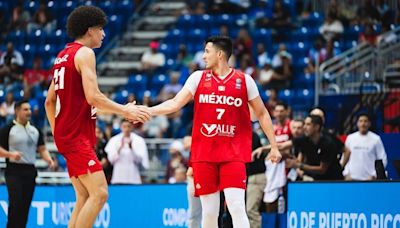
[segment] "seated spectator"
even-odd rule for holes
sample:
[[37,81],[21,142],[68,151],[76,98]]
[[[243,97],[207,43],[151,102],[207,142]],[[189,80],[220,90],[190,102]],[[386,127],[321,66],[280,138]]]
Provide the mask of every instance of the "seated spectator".
[[6,61],[6,59],[10,59],[15,64],[19,67],[22,67],[24,64],[24,60],[22,55],[19,51],[14,48],[14,44],[12,42],[8,42],[7,44],[7,48],[6,52],[2,53],[2,54],[0,57],[0,65],[4,65]]
[[23,78],[24,87],[27,88],[31,88],[35,86],[40,85],[43,89],[47,89],[52,79],[52,76],[49,71],[43,69],[42,66],[42,60],[40,56],[36,56],[34,59],[32,69],[26,69],[24,73]]
[[229,29],[229,27],[228,26],[223,24],[223,26],[222,24],[219,28],[219,35],[224,36],[230,36]]
[[268,98],[268,100],[265,105],[271,117],[273,117],[273,110],[274,110],[277,103],[281,102],[278,97],[278,90],[274,88],[270,88],[267,92]]
[[259,67],[263,67],[266,63],[270,63],[271,61],[271,59],[270,59],[263,43],[258,43],[257,46],[257,66]]
[[259,81],[263,89],[266,89],[272,79],[276,79],[276,75],[274,70],[269,62],[266,62],[262,68],[260,69],[259,74]]
[[105,151],[108,155],[108,159],[113,166],[113,169],[111,181],[112,184],[141,184],[142,182],[140,171],[141,168],[148,169],[149,167],[149,161],[147,147],[145,142],[143,138],[139,136],[132,132],[132,125],[128,120],[123,120],[121,124],[121,133],[111,138],[105,147]]
[[387,164],[387,157],[384,146],[380,137],[380,136],[368,130],[370,129],[371,123],[369,116],[365,114],[361,114],[358,118],[357,125],[358,131],[351,134],[347,137],[345,144],[350,150],[351,152],[349,161],[345,167],[343,173],[345,177],[345,180],[373,180],[377,178],[375,167],[375,162],[380,159],[385,167]]
[[377,38],[377,44],[380,45],[378,44],[388,43],[392,43],[396,41],[397,37],[398,36],[394,33],[392,33],[386,34],[386,33],[391,30],[390,27],[390,25],[382,25],[381,32],[381,33]]
[[314,47],[309,50],[307,58],[308,58],[308,63],[305,69],[304,70],[305,73],[312,73],[315,71],[315,67],[317,62],[317,60],[319,64],[323,62],[325,60],[326,56],[326,50],[323,46],[323,42],[322,38],[317,38],[317,39],[314,43]]
[[29,33],[37,29],[42,29],[46,31],[48,33],[50,33],[55,30],[56,26],[56,21],[53,16],[50,10],[49,10],[45,4],[41,4],[37,11],[35,13],[33,17],[33,20],[28,24],[27,29],[28,33]]
[[293,67],[291,63],[291,56],[288,52],[284,51],[280,53],[280,57],[283,64],[275,68],[274,69],[275,74],[274,75],[270,82],[270,87],[281,88],[285,88],[289,87],[291,83],[290,80],[292,79],[294,70],[293,71]]
[[0,110],[0,118],[3,120],[0,122],[4,122],[2,123],[7,124],[14,120],[14,113],[15,115],[14,108],[15,102],[13,93],[11,92],[12,91],[8,92],[6,96],[5,101],[1,103]]
[[234,42],[234,53],[239,63],[242,61],[243,56],[247,54],[251,56],[252,54],[252,47],[253,43],[252,39],[249,35],[247,29],[243,28],[241,28],[237,37]]
[[96,127],[96,131],[95,132],[96,134],[96,138],[97,142],[95,146],[95,150],[97,157],[99,160],[103,168],[103,170],[105,174],[107,182],[110,183],[112,174],[112,167],[108,159],[107,153],[105,152],[105,148],[107,144],[107,142],[105,139],[103,131],[98,127]]
[[338,4],[338,9],[339,13],[338,17],[342,22],[345,26],[353,25],[357,24],[357,5],[355,4],[350,0],[343,0],[345,1],[340,1]]
[[155,40],[149,43],[150,50],[146,51],[141,58],[142,68],[142,70],[148,74],[148,75],[152,76],[154,72],[155,71],[161,67],[165,66],[165,55],[158,50],[160,45],[159,42]]
[[299,169],[304,172],[303,180],[343,180],[342,169],[336,156],[336,152],[333,150],[334,146],[331,140],[325,136],[321,134],[321,130],[323,122],[321,117],[314,115],[310,115],[305,119],[304,130],[305,137],[298,138],[293,140],[293,146],[299,150],[299,160],[293,159],[286,159],[286,167]]
[[182,89],[182,85],[180,83],[179,85],[180,72],[175,71],[171,71],[169,75],[170,76],[170,80],[169,83],[164,85],[159,94],[157,98],[157,101],[162,102],[172,98]]
[[378,37],[374,29],[372,24],[370,23],[366,23],[364,26],[364,31],[362,31],[359,35],[359,43],[366,43],[375,46],[377,43],[377,39]]
[[273,68],[276,68],[282,65],[282,53],[285,53],[286,56],[288,56],[288,58],[292,59],[292,55],[288,52],[285,44],[284,43],[280,43],[279,46],[277,53],[274,54],[273,58],[271,63]]
[[12,11],[11,20],[8,26],[8,31],[12,31],[21,30],[25,31],[28,23],[30,20],[30,16],[29,12],[23,9],[22,5],[17,4],[13,9]]
[[241,62],[240,63],[240,70],[244,73],[249,75],[253,78],[255,78],[257,74],[257,68],[254,66],[252,58],[249,54],[245,54],[242,58]]
[[325,19],[324,23],[323,24],[319,29],[320,34],[322,35],[325,40],[325,41],[334,40],[338,39],[343,32],[344,32],[344,28],[341,22],[332,14],[328,14]]
[[184,67],[188,67],[189,63],[193,60],[193,55],[189,53],[188,52],[185,44],[180,44],[179,47],[179,51],[177,57],[176,63],[179,68]]
[[179,166],[179,167],[175,169],[173,178],[171,178],[171,182],[169,183],[185,183],[186,181],[186,174],[187,168],[183,166]]
[[170,144],[169,151],[170,158],[167,164],[167,167],[165,175],[165,179],[166,183],[175,183],[175,181],[174,174],[176,169],[183,166],[183,167],[187,168],[187,162],[182,155],[183,147],[182,141],[176,140]]
[[373,4],[371,0],[364,0],[362,5],[359,6],[357,12],[357,17],[359,24],[363,24],[371,21],[375,23],[380,21],[380,16],[379,12],[375,6]]
[[274,0],[274,5],[272,13],[272,17],[270,19],[266,17],[262,19],[258,20],[258,26],[263,27],[270,27],[281,30],[282,29],[287,29],[292,27],[290,14],[286,7],[284,7],[282,1],[280,0],[276,0],[275,2]]

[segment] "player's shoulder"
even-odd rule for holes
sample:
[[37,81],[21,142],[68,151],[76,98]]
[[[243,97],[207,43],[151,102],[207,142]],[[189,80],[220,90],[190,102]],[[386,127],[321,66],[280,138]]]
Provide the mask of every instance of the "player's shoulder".
[[90,58],[94,58],[95,56],[94,50],[90,48],[85,46],[81,46],[77,51],[76,53],[76,57],[85,59]]

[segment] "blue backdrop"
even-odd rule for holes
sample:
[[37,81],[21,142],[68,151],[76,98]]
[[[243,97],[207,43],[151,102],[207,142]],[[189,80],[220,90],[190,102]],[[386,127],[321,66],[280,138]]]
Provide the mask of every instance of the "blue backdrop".
[[[109,191],[110,192],[108,202],[103,208],[96,222],[95,227],[147,227],[151,228],[164,227],[187,227],[187,210],[186,185],[142,185],[140,186],[110,186]],[[66,227],[69,218],[74,205],[75,198],[72,186],[38,186],[35,191],[34,198],[31,207],[27,227]],[[7,190],[4,185],[0,185],[0,227],[6,227],[6,213],[8,205],[7,194]]]
[[288,207],[287,219],[289,228],[294,227],[307,228],[318,227],[322,228],[327,227],[369,227],[373,228],[400,227],[400,182],[367,182],[345,183],[293,183],[289,184]]

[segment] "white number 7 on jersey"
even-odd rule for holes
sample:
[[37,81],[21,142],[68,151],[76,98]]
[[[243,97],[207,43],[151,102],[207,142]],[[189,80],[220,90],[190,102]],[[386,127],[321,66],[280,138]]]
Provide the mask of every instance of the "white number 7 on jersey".
[[217,108],[216,111],[218,112],[217,119],[220,120],[221,120],[223,113],[224,115],[225,109],[223,109]]

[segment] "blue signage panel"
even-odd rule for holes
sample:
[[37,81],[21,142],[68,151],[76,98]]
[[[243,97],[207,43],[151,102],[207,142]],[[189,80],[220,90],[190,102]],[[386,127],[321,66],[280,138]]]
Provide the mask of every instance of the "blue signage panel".
[[[152,185],[122,186],[109,186],[109,198],[99,215],[94,226],[95,227],[148,227],[152,228],[165,227],[187,227],[187,208],[186,185]],[[27,227],[66,227],[74,205],[75,197],[72,186],[38,186],[35,190],[34,198],[31,205]],[[0,227],[6,227],[8,201],[8,196],[6,186],[0,184]]]
[[287,222],[289,227],[309,228],[314,227],[324,228],[347,227],[373,228],[400,227],[400,182],[360,182],[348,183],[339,182],[337,183],[293,183],[289,184]]

